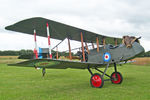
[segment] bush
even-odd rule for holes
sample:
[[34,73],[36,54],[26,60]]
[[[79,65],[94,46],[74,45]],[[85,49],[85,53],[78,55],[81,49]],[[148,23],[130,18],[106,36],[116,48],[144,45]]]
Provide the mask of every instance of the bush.
[[23,54],[19,56],[18,59],[33,59],[34,55],[32,54]]

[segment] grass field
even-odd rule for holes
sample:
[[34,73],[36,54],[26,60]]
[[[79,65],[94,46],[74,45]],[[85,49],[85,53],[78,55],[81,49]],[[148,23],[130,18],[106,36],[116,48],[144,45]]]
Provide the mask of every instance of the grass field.
[[[5,64],[0,63],[0,100],[150,100],[150,67],[148,66],[139,66],[128,64],[127,64],[117,68],[122,74],[124,78],[123,83],[119,85],[113,84],[107,80],[104,84],[104,88],[93,88],[91,87],[89,82],[90,76],[89,72],[87,70],[69,69],[64,70],[56,69],[48,69],[45,77],[41,77],[41,70],[36,70],[33,68],[18,67],[12,66],[8,66]],[[111,74],[113,70],[113,68],[109,68],[108,73]]]
[[6,64],[10,63],[14,63],[19,62],[24,60],[18,59],[18,56],[0,56],[0,63]]

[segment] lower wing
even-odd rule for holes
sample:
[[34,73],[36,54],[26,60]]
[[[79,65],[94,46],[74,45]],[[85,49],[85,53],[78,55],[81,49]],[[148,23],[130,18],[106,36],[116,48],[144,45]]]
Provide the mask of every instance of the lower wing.
[[46,68],[61,69],[72,68],[81,69],[85,69],[89,67],[90,68],[101,67],[105,67],[105,64],[93,63],[87,62],[71,61],[67,60],[63,60],[47,59],[35,59],[31,60],[25,61],[19,63],[13,64],[7,64],[10,66],[16,66],[29,67],[33,67],[37,68],[37,67],[42,68]]

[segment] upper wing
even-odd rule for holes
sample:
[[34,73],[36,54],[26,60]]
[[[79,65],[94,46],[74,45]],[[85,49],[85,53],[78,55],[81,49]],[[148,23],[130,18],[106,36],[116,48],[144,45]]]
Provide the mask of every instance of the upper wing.
[[15,66],[19,66],[30,67],[34,67],[47,68],[62,69],[70,68],[85,69],[89,67],[89,68],[100,67],[104,67],[103,64],[93,63],[86,62],[72,61],[61,60],[47,59],[32,59],[34,60],[30,60],[14,64],[10,64],[8,65]]
[[92,43],[90,42],[96,43],[96,37],[98,37],[100,41],[101,44],[102,38],[106,37],[105,38],[107,44],[115,44],[114,39],[117,39],[117,42],[120,43],[121,43],[121,39],[119,38],[110,37],[102,35],[101,35],[91,32],[78,28],[74,27],[64,24],[58,22],[43,18],[39,17],[34,17],[36,18],[32,18],[24,20],[21,21],[12,25],[6,27],[5,29],[14,31],[18,32],[22,32],[28,34],[33,34],[33,30],[36,29],[37,35],[40,36],[47,37],[46,30],[46,24],[48,21],[49,25],[51,38],[62,40],[64,40],[64,39],[69,37],[72,41],[73,40],[81,41],[80,34],[81,31],[83,34],[84,42]]

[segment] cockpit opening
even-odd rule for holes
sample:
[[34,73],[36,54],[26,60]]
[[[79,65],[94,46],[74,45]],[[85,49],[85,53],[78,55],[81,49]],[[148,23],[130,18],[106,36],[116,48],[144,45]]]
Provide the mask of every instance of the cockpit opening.
[[139,40],[141,37],[137,38],[133,36],[129,37],[131,36],[123,36],[122,44],[126,45],[127,48],[131,48],[133,43],[135,42],[140,43]]

